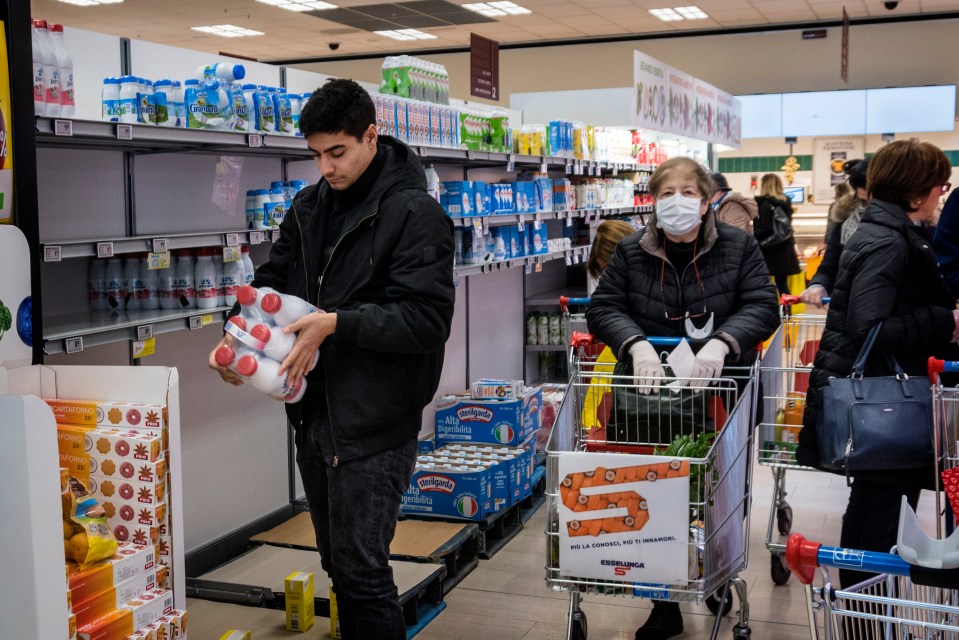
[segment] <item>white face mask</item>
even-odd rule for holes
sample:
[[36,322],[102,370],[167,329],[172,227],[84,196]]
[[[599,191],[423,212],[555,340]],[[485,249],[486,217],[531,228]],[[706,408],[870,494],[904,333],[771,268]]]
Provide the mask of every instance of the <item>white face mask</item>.
[[682,236],[696,229],[701,224],[701,199],[686,197],[678,193],[656,201],[657,226],[665,232],[675,236]]

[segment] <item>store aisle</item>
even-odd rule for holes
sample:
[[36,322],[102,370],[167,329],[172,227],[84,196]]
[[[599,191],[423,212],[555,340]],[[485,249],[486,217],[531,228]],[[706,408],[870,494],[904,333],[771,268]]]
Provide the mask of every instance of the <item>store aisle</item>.
[[[553,640],[564,637],[568,594],[549,591],[545,584],[545,509],[539,511],[521,533],[491,560],[485,560],[446,597],[447,608],[416,637],[425,640],[472,640],[476,638],[496,638],[500,640]],[[772,475],[767,467],[754,467],[753,501],[748,568],[743,575],[748,584],[752,637],[782,640],[796,640],[809,638],[802,585],[792,577],[786,585],[775,587],[769,575],[770,556],[764,544],[772,487]],[[796,471],[787,474],[788,501],[794,509],[793,531],[828,544],[837,544],[848,492],[842,477],[821,473]],[[583,606],[588,619],[590,640],[632,640],[635,630],[647,617],[650,601],[621,597],[587,596]],[[227,620],[216,612],[223,606],[191,599],[191,634],[202,640],[219,637]],[[713,620],[705,606],[683,605],[686,630],[678,639],[708,638]],[[286,637],[288,632],[281,631],[283,613],[261,611],[255,623],[263,626],[252,630],[255,638]],[[920,519],[925,523],[932,523],[935,499],[927,491],[920,501]],[[302,637],[323,639],[328,633],[328,619],[318,617],[316,628]],[[719,638],[729,638],[734,617],[725,617]]]

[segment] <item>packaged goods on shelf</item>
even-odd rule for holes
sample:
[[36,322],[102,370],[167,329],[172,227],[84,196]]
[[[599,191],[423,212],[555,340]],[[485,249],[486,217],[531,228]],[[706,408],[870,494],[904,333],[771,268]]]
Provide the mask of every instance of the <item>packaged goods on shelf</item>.
[[117,609],[122,608],[125,603],[144,593],[148,593],[158,587],[156,570],[154,569],[133,577],[123,582],[108,588],[81,601],[73,600],[73,611],[77,616],[77,625],[84,626],[105,615]]
[[164,589],[155,589],[148,592],[142,593],[122,605],[118,609],[131,611],[134,631],[144,628],[165,616],[172,614],[175,610],[173,603],[173,595],[171,591]]
[[156,634],[157,639],[164,638],[168,640],[186,640],[188,636],[188,615],[186,611],[180,610],[176,610],[171,613],[162,617],[145,628],[152,631]]
[[154,461],[140,460],[119,456],[114,450],[104,454],[95,449],[84,453],[60,452],[60,464],[69,469],[71,475],[85,482],[93,475],[110,479],[125,480],[134,480],[138,482],[151,483],[165,478],[167,467],[166,460],[162,458]]
[[66,424],[57,424],[59,452],[77,454],[84,453],[91,454],[94,450],[103,456],[111,456],[118,460],[128,460],[153,462],[163,457],[162,441],[159,437],[122,431],[114,429]]
[[285,584],[286,631],[307,632],[314,624],[314,574],[310,572],[294,572],[286,577]]
[[514,399],[521,395],[525,388],[525,383],[521,380],[481,379],[471,383],[470,390],[471,397],[474,399]]
[[67,564],[67,585],[74,601],[83,601],[111,588],[142,575],[156,572],[156,559],[154,547],[137,545],[126,542],[118,542],[118,552],[112,557],[84,569],[74,564]]
[[381,76],[380,93],[440,104],[449,104],[449,77],[445,66],[411,56],[403,55],[386,57],[381,67]]
[[75,614],[70,613],[68,617],[68,640],[74,640],[77,636],[77,619]]
[[372,96],[377,116],[377,127],[380,135],[389,135],[409,144],[445,148],[460,148],[461,137],[459,108],[442,105],[432,104],[421,101],[408,99],[394,95],[376,94]]
[[78,639],[83,640],[118,640],[127,637],[135,632],[133,617],[133,612],[125,608],[115,610],[87,624],[78,626]]
[[540,255],[549,253],[549,242],[546,225],[538,225],[535,223],[530,225],[526,225],[526,233],[528,237],[530,248],[528,255]]
[[472,466],[417,461],[409,487],[402,497],[401,507],[402,513],[481,520],[494,512],[489,470]]
[[157,550],[157,561],[162,564],[169,566],[172,555],[172,537],[167,535],[160,535],[156,546]]
[[44,400],[51,408],[57,423],[63,424],[140,429],[166,429],[168,424],[167,406],[156,404],[77,399],[45,398]]
[[[155,544],[159,537],[159,527],[161,522],[165,521],[167,510],[167,503],[162,503],[149,505],[109,500],[105,500],[101,503],[107,511],[107,518],[111,527],[123,526],[128,529],[135,528],[146,531],[155,529],[155,534],[151,532],[151,542]],[[122,538],[118,534],[118,540],[126,540],[131,538],[124,533]],[[142,544],[135,540],[131,540],[136,543]]]
[[542,398],[540,389],[527,388],[520,397],[513,400],[475,400],[468,396],[444,396],[436,401],[436,439],[438,444],[456,442],[482,442],[513,446],[526,442],[539,426],[539,412]]

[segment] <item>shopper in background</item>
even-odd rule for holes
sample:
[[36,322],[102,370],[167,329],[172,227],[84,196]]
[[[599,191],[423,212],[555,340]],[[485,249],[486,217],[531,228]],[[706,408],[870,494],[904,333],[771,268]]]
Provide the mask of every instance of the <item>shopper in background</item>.
[[854,202],[853,191],[849,184],[847,178],[847,181],[836,184],[834,188],[834,200],[828,208],[827,223],[823,240],[827,243],[834,227],[841,224],[847,219],[854,209]]
[[[866,368],[866,376],[894,375],[884,356],[893,356],[908,375],[925,376],[929,356],[955,358],[955,348],[951,346],[959,337],[959,317],[954,298],[940,278],[928,228],[922,225],[933,217],[940,197],[947,189],[951,168],[947,157],[934,145],[913,141],[895,141],[879,150],[868,165],[867,189],[871,198],[855,234],[848,240],[842,255],[825,327],[811,373],[797,455],[800,465],[819,466],[815,418],[820,389],[827,385],[830,377],[848,377],[869,331],[881,321],[882,327]],[[840,545],[847,548],[887,552],[895,543],[902,495],[915,508],[921,488],[935,481],[933,468],[901,471],[857,472],[843,521]],[[860,572],[840,571],[841,583],[845,588],[869,576]]]
[[[611,390],[612,379],[599,374],[612,374],[617,360],[608,346],[605,346],[600,353],[593,368],[589,387],[584,402],[582,417],[584,427],[589,428],[599,426],[603,423],[604,409],[604,399]],[[597,283],[601,277],[616,246],[621,240],[635,232],[633,226],[622,220],[606,220],[597,227],[586,268],[587,273],[592,283]],[[590,293],[596,288],[593,284]]]
[[853,192],[830,206],[830,219],[834,218],[834,206],[836,222],[827,236],[826,251],[814,277],[810,281],[807,287],[799,296],[803,302],[821,307],[822,298],[829,295],[834,285],[843,248],[858,227],[863,213],[868,203],[868,195],[866,189],[866,178],[870,159],[846,161],[843,168],[848,177],[848,183]]
[[[647,336],[685,337],[687,320],[702,328],[712,327],[707,342],[697,350],[692,378],[717,378],[726,364],[750,365],[757,358],[757,345],[770,336],[779,324],[777,297],[755,238],[731,226],[717,223],[709,204],[713,184],[700,164],[688,158],[673,158],[658,166],[648,184],[657,208],[646,227],[622,240],[614,250],[586,313],[589,330],[608,346],[620,361],[630,362],[641,392],[656,393],[665,373],[658,350],[647,341]],[[635,635],[637,640],[668,638],[683,632],[683,622],[678,603],[655,601],[652,614]]]
[[758,207],[754,198],[747,197],[732,191],[725,176],[719,172],[709,175],[713,185],[713,194],[711,200],[711,204],[716,213],[716,221],[736,226],[749,234],[753,234],[753,221],[758,215]]
[[959,190],[954,190],[948,198],[940,213],[933,240],[933,247],[939,259],[940,274],[955,297],[959,298]]
[[[306,492],[324,570],[331,576],[337,598],[343,639],[406,639],[406,627],[388,559],[401,500],[412,475],[423,408],[433,400],[443,366],[444,346],[450,332],[454,304],[452,223],[437,202],[427,194],[425,173],[413,150],[395,139],[377,134],[375,109],[369,94],[353,80],[331,80],[315,92],[301,111],[300,128],[316,160],[322,180],[297,194],[281,226],[280,240],[273,246],[269,261],[256,271],[253,285],[299,296],[327,312],[309,314],[284,329],[298,335],[293,349],[280,370],[295,379],[308,372],[318,347],[321,353],[318,365],[310,374],[306,396],[288,415],[295,428],[297,461]],[[218,368],[225,380],[235,381],[228,371]]]
[[784,194],[782,181],[778,175],[770,173],[763,176],[760,183],[760,195],[755,197],[760,211],[754,223],[754,233],[760,245],[764,259],[780,293],[789,294],[788,277],[802,272],[797,255],[791,223],[793,212],[791,202]]

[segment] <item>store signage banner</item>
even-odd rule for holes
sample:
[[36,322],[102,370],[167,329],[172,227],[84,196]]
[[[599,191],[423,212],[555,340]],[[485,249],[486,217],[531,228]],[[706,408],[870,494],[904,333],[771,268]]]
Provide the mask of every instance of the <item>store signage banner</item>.
[[716,88],[715,92],[716,100],[716,131],[712,141],[728,146],[739,146],[737,141],[740,135],[736,130],[741,129],[741,103],[732,95]]
[[814,202],[818,205],[824,205],[833,202],[835,198],[835,186],[846,181],[846,177],[843,172],[843,165],[847,160],[864,158],[865,140],[862,136],[851,138],[815,138],[814,143],[813,165],[814,177]]
[[8,224],[13,222],[13,151],[9,133],[12,124],[11,117],[11,111],[9,75],[9,60],[5,38],[4,22],[0,20],[0,224]]
[[716,113],[717,109],[716,96],[717,89],[710,84],[697,79],[695,84],[696,100],[695,110],[696,130],[696,137],[709,141],[715,141],[716,135]]
[[562,503],[559,507],[559,561],[561,576],[650,584],[686,584],[689,579],[689,459],[625,454],[570,452],[559,457],[560,498]]
[[633,125],[642,128],[653,129],[659,131],[668,131],[669,126],[668,107],[668,80],[669,66],[649,56],[638,51],[634,51],[634,90]]
[[695,87],[696,78],[675,68],[669,68],[669,120],[670,124],[669,131],[681,135],[692,137],[696,135],[694,112],[696,96]]

